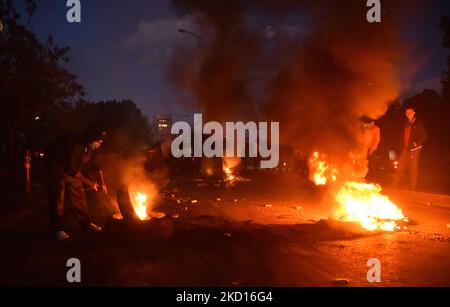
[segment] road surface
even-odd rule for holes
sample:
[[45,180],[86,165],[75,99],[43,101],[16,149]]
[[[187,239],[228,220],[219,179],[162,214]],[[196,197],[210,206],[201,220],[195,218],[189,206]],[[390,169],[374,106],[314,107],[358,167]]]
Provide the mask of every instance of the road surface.
[[[73,238],[67,243],[56,242],[48,235],[45,199],[37,197],[34,201],[34,210],[2,226],[1,243],[0,285],[53,286],[70,286],[66,280],[66,261],[70,258],[79,258],[82,266],[82,286],[328,286],[339,285],[362,286],[450,286],[450,197],[388,189],[384,191],[416,225],[407,225],[407,230],[388,233],[364,231],[352,224],[326,221],[333,204],[327,197],[326,190],[314,188],[302,179],[276,175],[253,177],[251,182],[242,182],[233,187],[225,188],[198,181],[187,181],[172,186],[162,193],[153,210],[165,212],[167,216],[156,234],[146,226],[131,227],[118,223],[107,222],[104,233],[96,234],[83,231],[71,220],[67,229]],[[372,258],[380,259],[381,266],[381,283],[369,283],[367,279],[367,261]],[[106,224],[99,216],[100,223]]]

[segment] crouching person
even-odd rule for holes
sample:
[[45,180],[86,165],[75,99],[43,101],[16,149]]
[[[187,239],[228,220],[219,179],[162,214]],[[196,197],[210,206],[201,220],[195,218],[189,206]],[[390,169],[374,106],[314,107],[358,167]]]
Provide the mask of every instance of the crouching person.
[[[50,223],[51,229],[59,240],[64,240],[69,239],[69,235],[65,232],[64,223],[64,203],[66,198],[73,214],[81,226],[89,230],[98,231],[102,231],[101,227],[93,223],[88,215],[85,188],[97,191],[107,192],[102,173],[97,157],[97,152],[104,140],[106,132],[99,127],[93,125],[84,132],[64,136],[49,144],[46,153],[46,167],[47,185],[50,214]],[[97,175],[96,181],[92,181],[83,175],[83,171],[88,167]]]

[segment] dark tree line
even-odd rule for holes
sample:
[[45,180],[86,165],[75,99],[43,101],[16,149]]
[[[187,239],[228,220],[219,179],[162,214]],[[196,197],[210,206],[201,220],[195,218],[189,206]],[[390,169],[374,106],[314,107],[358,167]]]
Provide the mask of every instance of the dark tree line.
[[102,125],[108,133],[108,136],[105,145],[105,150],[110,150],[130,153],[142,150],[152,142],[151,129],[148,120],[132,100],[126,100],[118,101],[114,100],[112,101],[103,101],[95,103],[84,101],[79,102],[68,112],[59,112],[51,115],[51,126],[48,127],[47,138],[51,139],[67,133],[79,131],[84,129],[93,123]]
[[4,28],[0,35],[0,160],[6,161],[9,168],[14,168],[22,164],[24,150],[42,150],[48,141],[63,134],[82,130],[94,122],[101,122],[111,131],[110,146],[130,150],[151,141],[149,123],[134,103],[128,100],[93,103],[85,99],[86,92],[75,75],[63,68],[63,64],[68,62],[70,48],[57,46],[51,35],[43,43],[30,29],[30,23],[37,8],[35,0],[23,0],[25,10],[23,14],[19,13],[14,0],[0,0],[0,19]]
[[69,108],[85,94],[83,87],[78,82],[76,76],[64,69],[61,64],[69,61],[68,56],[69,48],[56,46],[50,35],[45,42],[40,41],[30,29],[29,24],[36,10],[35,0],[25,0],[25,16],[21,16],[14,5],[15,1],[9,0],[0,0],[0,16],[3,26],[3,30],[0,34],[0,111],[1,137],[10,166],[23,157],[18,157],[18,140],[20,135],[25,140],[35,127],[36,123],[40,118],[41,114],[45,114],[53,110],[63,110]]

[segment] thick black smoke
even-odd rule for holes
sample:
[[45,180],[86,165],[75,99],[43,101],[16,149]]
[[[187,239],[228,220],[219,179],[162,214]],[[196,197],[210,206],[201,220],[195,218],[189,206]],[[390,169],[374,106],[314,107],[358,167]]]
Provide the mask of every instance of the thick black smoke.
[[225,0],[173,0],[172,4],[180,16],[188,14],[194,16],[196,32],[215,34],[203,40],[200,50],[181,50],[175,54],[169,70],[169,77],[178,90],[184,90],[194,94],[207,120],[278,120],[280,124],[282,142],[300,148],[321,150],[338,154],[345,154],[354,147],[358,140],[358,118],[364,114],[375,119],[384,114],[388,107],[398,96],[414,69],[414,65],[404,66],[408,53],[401,39],[400,25],[413,9],[412,1],[382,1],[382,22],[372,24],[366,21],[367,8],[364,0],[332,1],[319,1],[261,0],[257,1]]

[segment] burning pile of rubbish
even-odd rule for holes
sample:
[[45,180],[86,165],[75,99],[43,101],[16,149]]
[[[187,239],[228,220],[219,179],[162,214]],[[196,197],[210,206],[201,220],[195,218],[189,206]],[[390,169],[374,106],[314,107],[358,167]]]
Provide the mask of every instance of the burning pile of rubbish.
[[401,222],[408,222],[408,218],[404,216],[401,210],[385,195],[381,194],[382,188],[378,185],[361,181],[344,180],[346,174],[342,174],[342,178],[337,166],[327,161],[327,155],[314,152],[309,159],[310,175],[310,180],[319,186],[324,186],[328,184],[333,185],[334,197],[337,206],[332,214],[332,218],[340,221],[357,222],[363,228],[370,231],[378,230],[385,231],[391,231],[405,229],[407,226],[400,226]]
[[242,162],[240,158],[228,158],[224,157],[223,160],[222,166],[224,177],[224,181],[226,185],[226,186],[231,187],[235,185],[236,183],[241,182],[249,182],[250,180],[241,176],[238,175],[236,170],[239,166],[241,162]]

